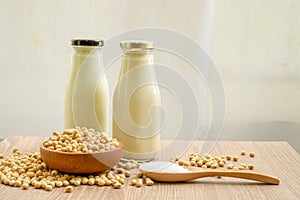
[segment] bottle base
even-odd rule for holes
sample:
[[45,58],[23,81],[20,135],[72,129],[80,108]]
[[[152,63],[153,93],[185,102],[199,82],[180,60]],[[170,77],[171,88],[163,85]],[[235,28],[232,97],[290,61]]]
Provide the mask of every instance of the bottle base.
[[158,152],[159,151],[148,153],[138,153],[128,152],[124,150],[123,153],[121,160],[124,161],[128,161],[133,160],[140,163],[143,162],[148,162],[154,160]]

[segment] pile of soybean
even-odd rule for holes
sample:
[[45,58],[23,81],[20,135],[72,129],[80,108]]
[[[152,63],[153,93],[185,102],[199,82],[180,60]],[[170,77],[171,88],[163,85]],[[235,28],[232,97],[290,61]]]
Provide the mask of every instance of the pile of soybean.
[[110,151],[121,146],[120,145],[116,138],[110,138],[106,133],[102,132],[97,132],[93,129],[84,127],[80,128],[81,127],[77,127],[73,129],[65,129],[62,133],[56,132],[58,131],[53,132],[52,136],[47,139],[42,144],[47,148],[51,150],[55,150],[65,152],[75,152],[88,153],[99,152]]
[[[172,162],[176,163],[181,166],[192,166],[202,168],[204,169],[209,168],[214,169],[221,168],[225,168],[225,167],[230,170],[248,170],[246,169],[252,170],[254,169],[254,165],[250,163],[248,164],[242,163],[238,163],[239,157],[235,155],[236,156],[228,155],[223,155],[215,156],[208,154],[202,155],[194,153],[191,153],[188,160],[181,159],[178,157],[174,157],[170,159],[170,162]],[[250,158],[254,158],[255,157],[255,153],[253,152],[249,152],[249,156]],[[240,153],[241,156],[246,156],[246,151],[242,150]]]
[[[80,175],[72,174],[62,173],[54,169],[49,168],[43,161],[39,152],[21,152],[15,147],[12,154],[5,157],[0,153],[0,159],[2,159],[0,166],[0,183],[11,186],[20,187],[26,191],[30,186],[39,189],[50,191],[55,188],[65,187],[65,192],[73,192],[73,186],[85,185],[110,186],[116,189],[120,189],[126,182],[126,178],[130,177],[132,172],[128,171],[139,167],[139,163],[133,160],[131,160],[125,163],[119,162],[115,168],[101,173],[81,176]],[[113,149],[119,147],[119,142],[115,139],[110,138],[104,133],[95,132],[93,129],[81,128],[78,127],[74,129],[67,129],[60,133],[55,131],[51,137],[46,139],[43,143],[44,146],[50,149],[68,152],[80,152],[85,153],[101,151],[108,151]],[[147,178],[138,180],[144,180],[145,184],[150,186],[155,183],[145,179]]]

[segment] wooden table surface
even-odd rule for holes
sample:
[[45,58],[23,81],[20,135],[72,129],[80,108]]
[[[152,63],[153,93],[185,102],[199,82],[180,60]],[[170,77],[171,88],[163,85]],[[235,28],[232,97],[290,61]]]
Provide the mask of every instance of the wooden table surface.
[[[153,186],[144,186],[140,188],[130,186],[128,183],[120,189],[114,189],[108,186],[103,187],[93,186],[84,186],[74,187],[73,193],[65,193],[63,188],[56,188],[49,192],[31,188],[25,190],[0,184],[0,199],[7,199],[11,200],[16,199],[73,199],[119,199],[172,199],[232,199],[286,199],[291,200],[296,199],[300,199],[300,156],[287,142],[228,142],[222,141],[217,143],[210,154],[215,155],[227,154],[238,155],[241,150],[246,150],[247,152],[254,151],[256,154],[255,158],[249,158],[249,156],[239,156],[242,162],[255,164],[255,171],[265,173],[280,178],[281,182],[279,185],[269,185],[253,181],[223,177],[220,179],[214,177],[204,178],[189,182],[181,183],[157,183]],[[6,155],[11,154],[13,147],[17,147],[21,151],[38,151],[39,144],[44,139],[40,137],[11,137],[0,142],[0,152]],[[198,153],[200,142],[196,141],[186,153]],[[181,146],[184,142],[178,140],[178,146]]]

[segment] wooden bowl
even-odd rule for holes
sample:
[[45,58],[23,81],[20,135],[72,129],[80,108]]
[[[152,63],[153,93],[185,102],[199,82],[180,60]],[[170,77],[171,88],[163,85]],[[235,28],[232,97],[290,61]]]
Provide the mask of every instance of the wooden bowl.
[[84,153],[64,152],[55,150],[51,150],[47,148],[42,144],[40,146],[40,153],[43,160],[50,168],[58,170],[62,172],[68,173],[81,174],[89,174],[101,172],[109,169],[116,165],[119,162],[122,155],[122,147],[114,149],[110,151],[102,152],[88,153]]

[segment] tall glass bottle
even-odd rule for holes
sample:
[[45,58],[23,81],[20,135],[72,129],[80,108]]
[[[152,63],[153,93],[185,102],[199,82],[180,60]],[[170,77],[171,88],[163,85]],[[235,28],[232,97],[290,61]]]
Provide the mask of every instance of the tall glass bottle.
[[161,101],[159,88],[156,82],[153,63],[154,64],[152,52],[154,46],[152,42],[142,41],[125,41],[120,43],[123,53],[121,67],[117,85],[114,92],[113,101],[113,136],[123,143],[123,158],[127,159],[144,160],[149,160],[153,159],[160,148],[160,136],[159,132],[160,126],[160,115],[159,106]]
[[73,128],[76,126],[93,128],[97,131],[108,131],[108,116],[109,102],[108,83],[104,71],[102,50],[101,49],[104,43],[103,40],[72,40],[71,43],[73,48],[71,69],[65,90],[65,128]]

